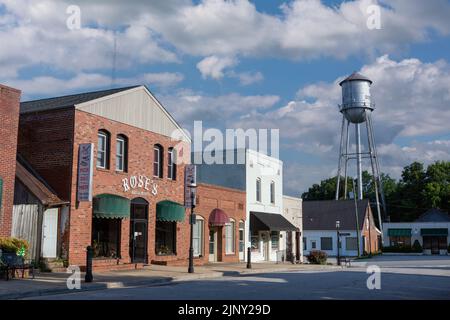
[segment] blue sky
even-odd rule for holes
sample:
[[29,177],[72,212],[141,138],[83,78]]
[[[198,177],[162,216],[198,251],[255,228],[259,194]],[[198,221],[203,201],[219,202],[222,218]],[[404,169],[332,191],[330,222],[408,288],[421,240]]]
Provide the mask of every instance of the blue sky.
[[[0,0],[0,82],[22,89],[24,100],[144,83],[184,127],[191,129],[194,120],[203,120],[203,126],[217,128],[280,128],[280,155],[285,164],[284,190],[286,194],[298,195],[310,185],[336,173],[340,117],[336,106],[340,101],[339,80],[356,70],[362,72],[374,81],[372,94],[377,106],[373,116],[382,170],[398,178],[402,167],[416,160],[426,163],[450,159],[450,19],[450,0],[336,1],[303,0],[283,1],[223,1],[215,0],[195,1],[181,0],[159,1],[102,1]],[[81,11],[81,29],[67,29],[68,5],[78,5]],[[368,7],[378,4],[381,29],[372,30],[367,27]],[[114,32],[116,40],[116,62],[115,81],[111,80],[114,48]]]

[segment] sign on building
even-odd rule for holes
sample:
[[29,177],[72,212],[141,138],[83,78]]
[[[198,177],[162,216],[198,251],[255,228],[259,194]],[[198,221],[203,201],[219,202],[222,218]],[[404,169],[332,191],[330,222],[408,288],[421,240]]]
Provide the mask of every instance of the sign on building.
[[92,143],[85,144],[80,144],[79,148],[78,169],[77,201],[92,201],[92,192],[93,170],[93,165],[94,147]]
[[184,180],[185,190],[184,194],[185,196],[184,202],[186,208],[191,208],[192,204],[192,198],[191,193],[194,192],[194,198],[193,196],[194,202],[194,206],[195,204],[195,188],[191,188],[190,185],[192,184],[196,184],[196,166],[191,164],[190,165],[186,165],[185,170],[185,182]]

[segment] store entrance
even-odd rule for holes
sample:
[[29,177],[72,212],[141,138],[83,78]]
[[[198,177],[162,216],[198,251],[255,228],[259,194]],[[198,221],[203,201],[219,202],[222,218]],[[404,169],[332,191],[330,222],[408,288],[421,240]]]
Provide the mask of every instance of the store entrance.
[[136,198],[131,201],[130,224],[130,258],[133,263],[147,263],[147,242],[148,236],[148,203],[145,199],[141,198]]

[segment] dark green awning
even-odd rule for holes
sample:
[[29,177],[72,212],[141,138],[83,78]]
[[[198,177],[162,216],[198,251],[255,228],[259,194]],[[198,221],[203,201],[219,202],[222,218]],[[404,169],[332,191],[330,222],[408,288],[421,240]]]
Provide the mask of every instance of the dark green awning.
[[93,213],[94,217],[99,218],[130,218],[130,200],[122,197],[110,194],[103,194],[96,196],[93,200]]
[[159,202],[158,201],[156,208],[156,219],[160,221],[176,222],[180,222],[184,221],[185,215],[185,207],[175,202],[168,200],[164,200]]
[[421,231],[421,236],[447,236],[448,234],[448,229],[446,228],[422,228]]
[[388,236],[401,236],[410,237],[411,235],[411,229],[405,228],[399,229],[395,229],[389,228],[388,231]]

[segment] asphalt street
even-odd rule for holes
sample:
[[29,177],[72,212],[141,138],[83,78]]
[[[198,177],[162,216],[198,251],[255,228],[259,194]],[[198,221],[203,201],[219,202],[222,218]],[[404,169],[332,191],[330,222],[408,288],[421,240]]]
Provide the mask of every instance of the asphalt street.
[[[384,299],[450,299],[450,260],[449,256],[441,257],[388,257],[384,256],[355,262],[351,268],[256,274],[244,276],[227,276],[222,278],[177,282],[162,286],[142,287],[132,287],[85,292],[78,292],[61,295],[39,297],[39,299],[56,300],[77,300],[82,299],[95,300],[114,299],[125,300],[129,299],[134,300],[148,299],[153,300],[183,300],[187,299],[191,300],[241,299],[245,300],[260,299],[279,299],[283,300],[312,299],[348,299],[353,300]],[[367,285],[368,278],[372,275],[367,273],[367,266],[378,266],[381,271],[379,279],[380,289],[369,289]]]

